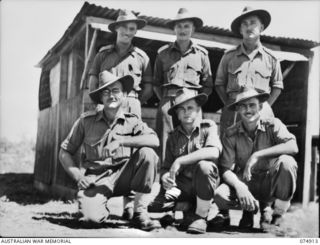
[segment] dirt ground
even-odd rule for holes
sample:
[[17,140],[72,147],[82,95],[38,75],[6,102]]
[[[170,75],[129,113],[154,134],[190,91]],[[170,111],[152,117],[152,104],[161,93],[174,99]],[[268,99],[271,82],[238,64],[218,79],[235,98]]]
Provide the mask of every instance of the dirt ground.
[[[246,237],[260,238],[267,237],[319,237],[318,213],[319,209],[318,203],[311,203],[306,209],[302,209],[300,205],[294,204],[290,210],[286,215],[282,226],[267,233],[264,233],[258,228],[259,218],[257,214],[255,218],[255,226],[252,230],[243,231],[237,230],[237,225],[241,217],[241,211],[232,211],[232,217],[230,229],[220,232],[208,232],[203,235],[192,235],[178,230],[174,227],[170,227],[150,232],[146,232],[133,228],[126,222],[120,219],[122,212],[122,198],[112,198],[109,202],[109,208],[111,212],[110,220],[107,224],[101,225],[95,225],[85,222],[81,222],[77,220],[78,211],[76,202],[69,201],[53,200],[49,197],[39,192],[33,188],[33,177],[32,173],[4,173],[0,175],[0,235],[3,237],[207,237],[205,238],[225,237],[229,238]],[[216,210],[214,204],[209,216],[214,217]],[[182,214],[177,211],[176,218],[178,221],[182,219]],[[152,218],[160,218],[165,214],[152,214]],[[159,185],[155,183],[154,192],[156,192]]]
[[[250,237],[254,238],[275,237],[319,237],[319,207],[318,202],[309,204],[307,208],[303,209],[300,204],[293,204],[289,211],[285,216],[283,224],[278,228],[271,230],[267,233],[263,233],[259,228],[259,215],[255,215],[255,225],[253,229],[245,231],[240,231],[237,226],[241,217],[241,211],[231,211],[231,227],[227,230],[220,232],[208,232],[203,235],[191,235],[179,230],[174,226],[169,227],[155,231],[147,232],[132,228],[126,221],[121,220],[122,210],[122,198],[112,198],[108,203],[111,213],[109,222],[103,225],[96,225],[78,220],[78,209],[77,202],[71,201],[54,200],[52,197],[39,192],[33,188],[34,145],[34,142],[22,142],[13,144],[11,143],[0,141],[0,237],[96,237],[168,237],[172,238],[195,237],[218,238],[240,238]],[[217,211],[214,204],[208,217],[213,218]],[[153,196],[157,193],[160,184],[155,183],[153,190]],[[151,214],[151,218],[158,219],[166,214]],[[182,212],[177,212],[176,217],[177,221],[181,221],[182,216]]]

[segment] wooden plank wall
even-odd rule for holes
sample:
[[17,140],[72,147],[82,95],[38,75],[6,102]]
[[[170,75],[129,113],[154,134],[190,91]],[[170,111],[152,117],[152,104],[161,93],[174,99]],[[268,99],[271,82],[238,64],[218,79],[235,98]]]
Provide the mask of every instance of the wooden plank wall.
[[[68,100],[63,100],[65,101],[60,102],[59,115],[59,127],[58,148],[59,152],[61,142],[66,138],[71,129],[73,124],[77,119],[80,115],[82,111],[82,92],[76,96]],[[56,173],[54,173],[54,185],[61,185],[67,187],[75,188],[75,184],[70,177],[65,171],[59,160],[58,159],[56,167]],[[79,163],[80,155],[79,151],[75,157],[75,161]]]
[[55,156],[54,158],[56,147],[55,148],[56,126],[55,124],[57,115],[57,106],[53,106],[55,107],[50,107],[39,112],[38,121],[38,127],[37,138],[35,159],[34,176],[35,181],[41,182],[45,184],[51,185],[53,179],[52,170],[53,172],[55,161],[54,163]]
[[275,116],[282,120],[288,127],[289,131],[293,133],[296,136],[299,149],[299,153],[295,157],[298,164],[297,189],[294,197],[294,201],[302,201],[303,189],[304,161],[304,157],[305,151],[304,147],[306,124],[305,126],[306,118],[306,111],[307,107],[306,100],[307,96],[306,85],[308,82],[308,75],[309,69],[308,62],[297,62],[294,67],[284,81],[284,90],[278,99],[273,106]]

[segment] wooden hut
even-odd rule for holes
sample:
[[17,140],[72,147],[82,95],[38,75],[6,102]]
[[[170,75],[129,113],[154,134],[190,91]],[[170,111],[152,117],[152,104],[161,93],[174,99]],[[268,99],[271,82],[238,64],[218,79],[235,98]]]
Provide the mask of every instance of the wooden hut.
[[[39,106],[38,127],[34,175],[34,183],[36,188],[61,196],[73,197],[76,187],[74,183],[64,170],[58,159],[58,153],[61,142],[67,135],[74,122],[82,112],[94,108],[88,96],[87,82],[88,78],[87,74],[96,52],[102,46],[112,42],[114,37],[108,30],[108,24],[114,21],[118,14],[118,10],[94,5],[86,2],[83,6],[61,38],[49,51],[37,65],[42,69],[39,90]],[[284,76],[285,91],[281,95],[273,107],[275,113],[289,128],[297,137],[300,151],[296,158],[299,164],[298,177],[298,186],[294,200],[308,202],[309,198],[311,168],[311,139],[312,135],[308,134],[308,122],[311,115],[308,114],[308,92],[310,83],[320,81],[310,81],[309,76],[312,67],[313,53],[311,49],[320,44],[314,42],[299,39],[265,36],[261,37],[263,44],[274,51],[281,61],[281,65]],[[209,26],[204,26],[194,34],[194,41],[208,49],[214,78],[221,58],[225,50],[234,47],[241,40],[228,30]],[[139,15],[149,23],[143,30],[139,30],[134,41],[135,45],[141,48],[148,54],[153,65],[158,48],[169,42],[174,41],[175,37],[172,32],[165,24],[168,19],[163,19]],[[214,91],[204,108],[204,116],[212,119],[219,123],[222,103]],[[158,101],[154,95],[143,108],[143,118],[152,128],[155,124],[155,115]],[[80,151],[76,157],[80,165]]]

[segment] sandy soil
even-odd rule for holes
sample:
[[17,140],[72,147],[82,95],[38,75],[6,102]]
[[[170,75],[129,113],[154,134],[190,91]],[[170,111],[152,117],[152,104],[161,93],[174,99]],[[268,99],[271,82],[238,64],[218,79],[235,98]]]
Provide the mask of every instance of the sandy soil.
[[[244,231],[237,230],[237,225],[241,217],[241,211],[232,211],[232,217],[230,229],[220,232],[208,232],[203,235],[193,235],[187,234],[183,231],[178,231],[175,227],[171,227],[150,232],[146,232],[132,228],[126,221],[121,220],[122,208],[122,198],[112,198],[109,202],[109,208],[111,211],[110,220],[107,224],[101,225],[95,225],[85,222],[78,221],[78,213],[77,202],[67,201],[55,200],[33,189],[33,175],[30,173],[1,173],[0,178],[0,235],[3,237],[109,237],[208,237],[206,238],[223,237],[233,238],[240,237],[253,237],[257,238],[268,237],[319,237],[319,226],[318,221],[319,213],[319,208],[318,203],[311,203],[306,209],[302,209],[300,204],[294,204],[286,215],[283,223],[280,228],[272,230],[268,233],[263,233],[258,227],[259,215],[255,216],[255,226],[252,230]],[[152,217],[158,219],[165,214],[152,214]],[[209,215],[213,217],[216,211],[214,205]],[[177,212],[176,216],[177,220],[181,219],[182,214]],[[155,192],[158,187],[155,183]]]

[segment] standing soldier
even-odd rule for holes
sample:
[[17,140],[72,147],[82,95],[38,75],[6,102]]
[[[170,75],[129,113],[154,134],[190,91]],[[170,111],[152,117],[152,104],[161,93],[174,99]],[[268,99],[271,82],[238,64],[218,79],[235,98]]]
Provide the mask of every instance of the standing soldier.
[[[132,41],[138,29],[142,29],[146,25],[146,21],[142,19],[138,19],[131,11],[125,10],[120,12],[117,20],[109,25],[109,30],[116,34],[116,43],[101,48],[100,50],[94,59],[92,66],[89,72],[89,90],[92,91],[96,89],[98,85],[98,74],[103,71],[107,70],[117,76],[121,77],[127,75],[131,75],[134,79],[134,86],[132,91],[128,94],[123,106],[125,107],[127,112],[135,114],[141,119],[141,105],[149,99],[152,95],[152,70],[150,64],[149,58],[144,51],[132,45]],[[133,214],[133,194],[128,197],[124,197],[124,208],[123,219],[131,219]]]
[[142,19],[138,19],[133,13],[127,10],[121,11],[120,12],[117,20],[109,25],[109,30],[116,34],[116,43],[101,48],[94,59],[92,66],[89,72],[90,77],[89,80],[89,90],[92,91],[96,89],[98,85],[98,74],[103,71],[107,70],[115,75],[120,76],[131,75],[134,79],[134,89],[128,94],[126,104],[128,112],[135,114],[139,117],[141,117],[141,105],[149,99],[152,95],[152,71],[149,58],[144,51],[132,45],[132,41],[138,29],[142,29],[146,25],[146,21]]
[[[178,89],[185,87],[185,88],[199,90],[199,92],[203,92],[209,96],[212,91],[213,83],[209,59],[207,50],[195,44],[191,41],[191,37],[197,28],[199,28],[203,25],[203,21],[200,18],[192,16],[186,8],[180,8],[175,19],[168,22],[167,25],[169,28],[173,29],[176,35],[176,40],[174,43],[165,45],[158,50],[158,54],[155,62],[154,73],[154,78],[155,92],[160,101],[159,109],[157,115],[157,132],[160,138],[160,146],[161,144],[160,155],[161,161],[164,161],[165,146],[168,135],[177,123],[177,117],[172,118],[168,115],[168,111],[171,106],[172,100],[175,96]],[[198,116],[202,117],[201,112]]]
[[[231,31],[242,37],[242,43],[237,47],[226,52],[222,58],[218,69],[215,84],[216,90],[225,105],[231,103],[239,92],[244,87],[253,87],[262,92],[271,93],[268,101],[263,104],[262,116],[267,117],[274,116],[270,106],[274,103],[280,94],[283,87],[283,81],[280,63],[270,50],[263,46],[260,41],[261,32],[267,28],[271,20],[270,14],[265,10],[259,9],[255,10],[249,7],[245,7],[241,15],[236,18],[231,25]],[[237,115],[235,112],[228,110],[226,106],[222,110],[220,125],[221,136],[226,129],[235,123]]]

